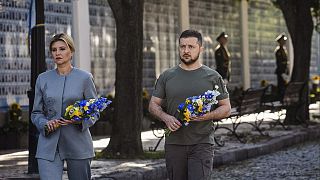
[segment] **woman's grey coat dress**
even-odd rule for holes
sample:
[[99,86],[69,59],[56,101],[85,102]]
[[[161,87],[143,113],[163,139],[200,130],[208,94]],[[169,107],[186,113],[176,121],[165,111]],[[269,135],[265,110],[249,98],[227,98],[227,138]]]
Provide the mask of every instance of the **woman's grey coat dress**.
[[94,153],[92,139],[89,129],[95,122],[86,122],[82,124],[82,126],[72,124],[63,126],[46,137],[45,135],[44,128],[47,122],[52,119],[58,119],[64,115],[66,107],[75,103],[75,101],[84,99],[97,98],[96,90],[94,84],[92,75],[85,71],[75,68],[67,75],[59,75],[56,69],[45,72],[39,75],[36,82],[34,104],[31,119],[33,123],[37,128],[40,133],[37,148],[36,158],[39,158],[53,161],[57,150],[59,152],[61,159],[86,159],[94,157]]

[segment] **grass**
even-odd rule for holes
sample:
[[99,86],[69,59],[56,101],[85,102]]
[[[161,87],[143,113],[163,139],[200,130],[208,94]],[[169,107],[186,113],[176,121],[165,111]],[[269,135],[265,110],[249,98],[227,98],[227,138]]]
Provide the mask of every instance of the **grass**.
[[106,153],[102,151],[100,152],[96,152],[95,160],[100,159],[139,159],[146,160],[159,159],[163,159],[165,156],[165,152],[163,151],[144,151],[143,154],[135,156],[136,157],[127,157],[118,155],[114,155],[110,153]]
[[161,159],[165,158],[165,152],[163,151],[144,151],[143,158],[146,159]]

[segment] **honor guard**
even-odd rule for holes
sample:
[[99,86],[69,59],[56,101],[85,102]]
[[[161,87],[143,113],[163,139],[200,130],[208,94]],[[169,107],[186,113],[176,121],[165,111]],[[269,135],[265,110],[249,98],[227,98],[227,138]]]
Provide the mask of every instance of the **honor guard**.
[[282,97],[284,93],[286,81],[285,80],[284,75],[288,75],[289,74],[288,63],[287,52],[285,46],[287,38],[285,34],[283,33],[281,33],[275,40],[278,44],[278,45],[275,50],[276,63],[276,67],[275,74],[277,75],[278,91],[278,92],[281,98]]
[[215,49],[215,53],[216,69],[217,71],[222,77],[226,83],[230,81],[231,68],[230,55],[230,54],[227,48],[228,36],[225,32],[222,32],[216,39],[219,43]]

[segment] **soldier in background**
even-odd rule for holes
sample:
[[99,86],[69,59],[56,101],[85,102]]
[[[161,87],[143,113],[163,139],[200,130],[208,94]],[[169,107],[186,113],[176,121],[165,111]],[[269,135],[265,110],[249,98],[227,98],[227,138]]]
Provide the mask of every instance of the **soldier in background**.
[[275,74],[277,75],[278,91],[280,98],[282,98],[284,93],[285,89],[286,82],[284,76],[289,74],[288,62],[287,53],[285,46],[287,38],[285,34],[283,33],[282,33],[275,39],[278,43],[278,45],[275,50],[276,63],[277,67],[276,66]]
[[225,83],[228,83],[230,80],[231,69],[230,54],[227,48],[228,36],[225,32],[222,32],[216,39],[219,43],[215,49],[215,53],[216,67],[217,72],[221,75],[224,80]]

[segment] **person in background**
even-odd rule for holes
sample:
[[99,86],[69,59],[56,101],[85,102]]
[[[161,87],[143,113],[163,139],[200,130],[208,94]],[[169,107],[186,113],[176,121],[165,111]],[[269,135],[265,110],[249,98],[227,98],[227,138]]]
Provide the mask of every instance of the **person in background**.
[[[211,173],[213,166],[213,147],[214,141],[213,122],[229,116],[231,107],[227,90],[222,78],[216,71],[202,64],[199,59],[200,52],[203,52],[202,36],[198,31],[192,30],[187,30],[181,33],[179,40],[179,48],[180,64],[169,69],[163,72],[157,80],[149,105],[149,112],[161,121],[163,121],[171,132],[165,139],[165,155],[167,172],[169,180],[210,180]],[[175,115],[178,107],[180,103],[184,102],[186,98],[202,94],[208,90],[214,90],[216,85],[220,94],[217,98],[218,102],[217,108],[203,116],[193,117],[188,126],[183,126]]]
[[[91,120],[83,121],[82,124],[75,124],[75,120],[69,120],[63,119],[66,107],[75,103],[75,101],[86,99],[97,98],[97,94],[92,75],[85,71],[79,69],[72,66],[71,60],[75,51],[75,47],[72,38],[64,33],[55,35],[51,40],[49,48],[54,62],[57,68],[45,72],[39,75],[36,82],[34,103],[31,118],[32,122],[37,128],[40,133],[38,141],[36,156],[38,162],[40,178],[44,180],[61,180],[63,172],[64,163],[66,161],[68,177],[71,180],[91,180],[91,161],[94,156],[93,142],[89,131],[89,127],[96,123]],[[46,137],[45,129],[45,125],[51,133]]]
[[287,53],[285,46],[287,38],[285,34],[284,33],[280,33],[275,40],[278,44],[278,45],[275,50],[276,64],[276,68],[275,73],[277,76],[277,82],[278,92],[280,99],[283,97],[285,89],[286,82],[284,76],[289,74],[288,62]]
[[230,81],[231,69],[230,54],[227,48],[228,39],[228,35],[224,32],[223,32],[219,34],[219,36],[215,39],[220,43],[216,46],[215,51],[216,70],[222,77],[223,79],[227,84]]

